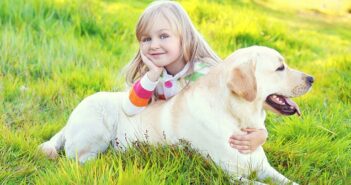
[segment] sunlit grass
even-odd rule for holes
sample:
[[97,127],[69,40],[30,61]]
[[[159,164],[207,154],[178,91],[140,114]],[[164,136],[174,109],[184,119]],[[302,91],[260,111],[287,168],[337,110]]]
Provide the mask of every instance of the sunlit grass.
[[[187,146],[151,146],[140,144],[125,152],[116,152],[111,148],[96,160],[82,166],[65,158],[64,154],[56,161],[50,161],[40,154],[35,148],[62,128],[72,110],[84,97],[99,91],[119,91],[124,89],[124,80],[119,71],[133,56],[137,49],[137,44],[134,37],[134,28],[139,15],[150,1],[99,1],[95,0],[83,1],[1,0],[0,5],[0,102],[0,183],[7,184],[209,184],[229,184],[229,177],[222,170]],[[319,3],[303,4],[299,1],[284,2],[272,0],[260,1],[219,0],[215,1],[193,1],[180,1],[189,14],[195,25],[218,54],[223,58],[238,48],[254,45],[263,45],[275,48],[285,56],[289,65],[313,75],[317,81],[310,93],[296,100],[302,111],[303,117],[280,117],[270,114],[266,123],[270,134],[267,142],[264,146],[271,164],[289,178],[301,184],[350,184],[351,128],[350,102],[351,104],[351,22],[346,19],[349,6],[348,1],[339,1],[346,4],[337,10],[333,8],[329,10],[321,9]],[[311,9],[317,9],[317,13],[311,13]]]
[[351,9],[351,2],[347,0],[324,1],[318,0],[309,0],[308,2],[301,0],[288,1],[270,0],[261,0],[264,2],[269,3],[270,7],[274,8],[275,9],[282,9],[286,10],[287,9],[290,11],[295,11],[303,13],[303,11],[312,13],[316,13],[323,14],[330,16],[338,16],[347,15]]

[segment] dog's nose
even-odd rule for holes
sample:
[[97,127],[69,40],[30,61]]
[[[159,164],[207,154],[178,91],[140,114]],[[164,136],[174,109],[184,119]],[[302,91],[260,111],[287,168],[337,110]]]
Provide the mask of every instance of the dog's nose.
[[306,79],[307,83],[311,85],[313,84],[314,80],[315,79],[311,76],[308,76]]

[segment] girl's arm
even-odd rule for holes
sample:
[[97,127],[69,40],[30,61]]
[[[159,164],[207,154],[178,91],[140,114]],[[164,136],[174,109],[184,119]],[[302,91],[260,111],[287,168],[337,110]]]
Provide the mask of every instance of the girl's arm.
[[122,108],[126,115],[131,116],[137,114],[143,110],[149,103],[154,91],[156,87],[161,74],[164,69],[163,67],[159,67],[157,66],[140,51],[140,54],[143,62],[149,69],[149,71],[139,80],[134,84],[129,93],[129,98],[124,100],[123,105],[122,103]]
[[148,105],[159,80],[155,81],[150,79],[148,74],[154,75],[150,72],[148,72],[139,80],[135,83],[133,85],[129,92],[129,96],[128,99],[124,99],[124,101],[122,107],[123,111],[129,116],[132,116],[139,113],[140,112]]
[[240,153],[244,153],[245,154],[250,153],[254,151],[260,146],[264,144],[268,136],[268,133],[266,129],[244,128],[246,129],[243,129],[241,130],[247,133],[243,135],[233,135],[229,138],[229,142],[231,147],[237,149]]

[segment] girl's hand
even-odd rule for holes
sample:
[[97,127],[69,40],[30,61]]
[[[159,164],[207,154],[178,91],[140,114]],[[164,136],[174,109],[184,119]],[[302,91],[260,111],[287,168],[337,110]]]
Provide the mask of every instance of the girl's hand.
[[140,49],[140,53],[143,63],[148,67],[149,71],[147,73],[148,78],[152,81],[154,81],[154,82],[158,80],[164,69],[163,67],[159,67],[155,65],[152,61],[143,54],[141,50]]
[[236,149],[241,153],[246,154],[250,153],[254,151],[260,146],[264,144],[268,136],[267,130],[265,129],[245,128],[241,131],[246,132],[246,134],[240,135],[233,135],[229,138],[229,142],[231,147]]

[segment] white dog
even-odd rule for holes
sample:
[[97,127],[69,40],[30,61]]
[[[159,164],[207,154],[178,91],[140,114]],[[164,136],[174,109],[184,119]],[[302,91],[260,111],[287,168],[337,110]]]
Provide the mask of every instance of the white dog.
[[149,106],[141,113],[132,117],[126,116],[122,110],[122,100],[129,97],[127,92],[100,92],[86,98],[75,108],[64,128],[48,141],[40,146],[41,150],[48,156],[53,158],[57,156],[57,150],[64,146],[67,157],[72,158],[77,157],[80,162],[95,158],[99,152],[104,152],[112,141],[116,149],[122,149],[132,142],[138,140],[153,143],[178,143],[180,138],[190,142],[192,146],[204,155],[209,155],[213,161],[231,174],[239,176],[248,176],[253,170],[257,172],[259,179],[271,178],[279,184],[288,183],[288,179],[271,167],[261,146],[251,154],[242,154],[229,146],[228,139],[233,133],[238,134],[241,128],[251,127],[256,128],[266,128],[264,123],[266,114],[263,106],[281,114],[290,115],[300,112],[297,105],[288,98],[295,97],[305,94],[310,88],[313,82],[313,77],[289,68],[284,62],[284,58],[276,51],[267,47],[253,46],[248,48],[239,49],[218,65],[213,67],[208,74],[199,79],[193,84],[182,90],[178,95],[167,101],[159,101]]

